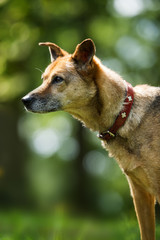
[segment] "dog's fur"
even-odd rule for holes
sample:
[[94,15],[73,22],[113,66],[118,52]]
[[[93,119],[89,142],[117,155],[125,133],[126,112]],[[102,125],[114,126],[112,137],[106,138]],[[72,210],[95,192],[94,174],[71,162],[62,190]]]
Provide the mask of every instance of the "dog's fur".
[[[42,85],[24,97],[23,101],[26,107],[30,111],[40,113],[61,110],[68,112],[85,124],[89,128],[94,131],[102,132],[111,127],[114,122],[116,117],[122,108],[125,97],[126,86],[124,80],[117,74],[101,64],[100,60],[95,55],[95,47],[92,39],[87,39],[77,46],[73,55],[69,54],[53,43],[42,43],[39,45],[45,45],[49,47],[52,62],[46,69],[42,76],[43,80]],[[160,88],[153,87],[146,85],[139,85],[134,88],[134,102],[129,116],[124,125],[119,130],[117,136],[108,142],[102,141],[104,146],[117,161],[120,167],[126,176],[129,183],[140,228],[141,236],[142,240],[155,240],[155,211],[154,207],[156,199],[160,203]]]

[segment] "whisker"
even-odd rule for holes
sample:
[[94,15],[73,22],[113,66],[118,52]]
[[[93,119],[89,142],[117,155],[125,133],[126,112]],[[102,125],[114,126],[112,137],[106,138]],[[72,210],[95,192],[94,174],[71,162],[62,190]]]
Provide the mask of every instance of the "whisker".
[[37,70],[41,72],[42,73],[44,72],[40,69],[38,68],[34,68]]

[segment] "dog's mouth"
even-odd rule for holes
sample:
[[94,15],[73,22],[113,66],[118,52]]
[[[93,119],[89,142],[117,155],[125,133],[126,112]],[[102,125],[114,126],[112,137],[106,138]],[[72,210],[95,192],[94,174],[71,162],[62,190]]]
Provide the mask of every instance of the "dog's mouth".
[[40,98],[33,95],[27,95],[22,98],[22,101],[26,110],[35,113],[45,113],[57,111],[61,109],[61,105],[60,105],[59,101],[55,100],[51,100],[48,98]]

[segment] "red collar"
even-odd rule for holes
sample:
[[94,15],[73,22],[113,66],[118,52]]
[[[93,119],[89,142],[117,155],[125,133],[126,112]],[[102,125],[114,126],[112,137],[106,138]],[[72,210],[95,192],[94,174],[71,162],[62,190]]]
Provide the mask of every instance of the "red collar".
[[130,83],[126,82],[126,97],[123,104],[123,109],[121,110],[114,123],[108,130],[99,134],[98,136],[101,140],[105,140],[108,141],[113,138],[115,138],[120,127],[122,127],[125,123],[129,115],[133,104],[134,98],[134,91],[132,85]]

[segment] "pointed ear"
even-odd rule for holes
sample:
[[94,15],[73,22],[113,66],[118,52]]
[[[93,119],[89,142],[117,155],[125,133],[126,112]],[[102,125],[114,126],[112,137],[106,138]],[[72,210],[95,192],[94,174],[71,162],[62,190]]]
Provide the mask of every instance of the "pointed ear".
[[96,49],[94,43],[91,39],[87,39],[85,40],[79,44],[77,46],[75,50],[75,51],[72,56],[75,61],[80,64],[83,65],[89,64],[92,60],[94,55],[95,55]]
[[45,43],[39,43],[40,46],[48,46],[49,48],[50,55],[51,59],[51,62],[55,61],[58,57],[62,57],[68,54],[68,53],[55,44],[53,43],[47,42],[43,42]]

